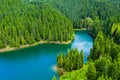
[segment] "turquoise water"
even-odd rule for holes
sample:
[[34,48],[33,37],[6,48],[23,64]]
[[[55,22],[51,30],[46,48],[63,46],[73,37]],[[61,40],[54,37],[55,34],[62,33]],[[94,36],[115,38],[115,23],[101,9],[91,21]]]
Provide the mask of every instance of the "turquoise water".
[[85,32],[83,31],[76,31],[76,33],[75,40],[70,44],[42,44],[32,47],[19,50],[10,52],[7,52],[0,54],[0,80],[51,80],[51,79],[54,75],[58,76],[53,67],[56,63],[56,58],[57,54],[61,51],[65,52],[69,49],[67,48],[76,48],[76,46],[79,50],[83,49],[84,51],[84,58],[85,56],[84,62],[88,61],[87,60],[87,56],[89,55],[90,48],[91,48],[93,44],[93,40],[91,36]]

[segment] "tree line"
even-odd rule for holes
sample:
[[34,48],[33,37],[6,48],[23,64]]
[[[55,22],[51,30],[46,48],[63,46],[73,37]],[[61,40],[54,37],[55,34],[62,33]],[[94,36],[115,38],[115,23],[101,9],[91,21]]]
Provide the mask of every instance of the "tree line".
[[83,49],[80,53],[76,47],[75,49],[69,50],[68,51],[68,52],[64,54],[64,53],[61,52],[57,57],[57,66],[58,68],[62,68],[66,71],[70,71],[79,69],[83,67],[84,56]]
[[[87,73],[87,76],[88,80],[97,80],[95,79],[102,80],[119,80],[120,78],[120,67],[119,69],[120,61],[120,46],[118,44],[114,43],[113,39],[107,37],[101,32],[99,32],[95,40],[94,45],[92,50],[91,48],[91,53],[89,57],[89,59],[93,60],[89,62],[94,65],[89,65]],[[92,72],[91,70],[92,68]],[[90,74],[91,73],[93,74]]]
[[[60,76],[63,77],[59,80],[69,79],[78,80],[84,79],[82,80],[119,80],[120,78],[120,66],[119,68],[120,64],[120,45],[116,44],[113,39],[114,38],[110,38],[110,37],[105,35],[102,31],[99,31],[97,36],[94,41],[93,47],[90,52],[90,55],[88,57],[88,62],[83,65],[85,66],[78,69],[76,70],[78,71],[72,71],[69,73],[64,74],[66,75],[62,75],[66,77],[64,77]],[[77,66],[75,64],[73,65]],[[79,60],[81,60],[80,58]],[[73,62],[75,63],[75,61]]]
[[7,46],[14,47],[18,47],[22,45],[30,44],[34,44],[35,42],[42,41],[49,41],[47,42],[54,41],[58,41],[60,42],[72,40],[73,38],[74,33],[72,25],[70,21],[63,15],[57,10],[52,8],[49,4],[45,3],[38,3],[32,2],[26,3],[22,0],[17,0],[19,1],[13,0],[3,0],[5,1],[0,1],[0,8],[1,6],[0,15],[0,48],[4,48]]
[[40,1],[44,1],[49,3],[59,10],[71,20],[75,28],[80,28],[84,26],[80,24],[82,23],[82,21],[88,17],[94,20],[97,16],[100,20],[100,21],[104,21],[108,20],[111,16],[114,16],[118,14],[119,12],[120,14],[120,9],[119,4],[120,4],[119,0],[74,0],[76,1],[70,0],[59,0],[61,1],[55,0],[38,0]]
[[[120,20],[120,18],[116,18],[119,17],[115,15],[119,15],[120,11],[120,1],[118,0],[74,0],[76,1],[70,0],[58,0],[60,1],[56,0],[39,0],[37,1],[42,1],[46,2],[50,4],[55,8],[62,12],[62,14],[66,16],[70,21],[71,19],[72,24],[74,28],[87,28],[93,37],[96,37],[98,33],[98,32],[102,30],[104,32],[108,35],[109,31],[110,33],[111,27],[110,27],[112,23],[113,22],[119,22]],[[115,16],[117,17],[114,17]]]
[[[119,80],[120,78],[120,67],[119,69],[120,63],[120,25],[120,16],[119,12],[120,6],[120,1],[118,0],[81,0],[78,0],[74,1],[61,1],[61,3],[57,3],[57,1],[56,1],[58,9],[64,12],[65,15],[73,22],[74,28],[87,28],[89,32],[94,38],[94,42],[93,47],[90,52],[90,54],[88,57],[88,62],[84,65],[87,67],[78,69],[79,71],[83,70],[83,73],[85,73],[85,80]],[[79,77],[82,75],[79,73],[75,74],[76,71],[71,71],[69,75],[69,73],[67,74],[64,74],[70,79],[81,80]],[[75,17],[78,14],[72,14],[72,10],[73,11],[78,11],[75,9],[81,10],[81,14],[79,11],[78,13],[79,17]],[[70,11],[72,15],[74,15],[74,19],[76,19],[76,20],[72,20],[71,16],[68,15],[71,15],[66,13],[69,13]],[[67,6],[63,5],[59,5],[62,3],[66,3],[67,5]],[[70,6],[75,8],[71,9],[69,5],[72,5]],[[77,4],[81,6],[83,6],[84,7],[79,7],[77,5]],[[77,6],[78,8],[77,8],[74,7]],[[83,13],[85,14],[82,15],[82,13]],[[65,79],[65,78],[66,77],[62,78]],[[83,8],[83,12],[82,10]],[[89,7],[86,7],[87,6]],[[78,18],[78,21],[77,19]],[[71,76],[73,77],[70,77]]]

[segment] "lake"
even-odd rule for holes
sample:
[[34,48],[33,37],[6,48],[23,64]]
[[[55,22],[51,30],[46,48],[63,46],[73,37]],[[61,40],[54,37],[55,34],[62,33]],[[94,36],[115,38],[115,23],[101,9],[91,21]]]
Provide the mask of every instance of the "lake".
[[75,37],[74,41],[70,44],[40,44],[32,47],[21,49],[16,51],[6,52],[0,54],[0,80],[51,80],[54,75],[58,76],[54,69],[53,68],[54,65],[56,65],[56,57],[61,51],[63,52],[65,52],[69,49],[75,48],[79,48],[77,49],[79,50],[83,49],[84,51],[84,62],[88,61],[87,60],[87,56],[89,55],[90,49],[91,48],[92,48],[93,43],[93,39],[87,32],[83,31],[75,31]]

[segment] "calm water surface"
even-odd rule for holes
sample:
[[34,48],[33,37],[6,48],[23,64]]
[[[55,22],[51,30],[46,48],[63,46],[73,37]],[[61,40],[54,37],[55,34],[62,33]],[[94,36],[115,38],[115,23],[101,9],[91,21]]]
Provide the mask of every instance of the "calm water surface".
[[32,47],[19,50],[10,52],[7,52],[0,54],[0,80],[51,80],[51,79],[54,75],[58,76],[56,72],[54,71],[53,67],[56,63],[56,57],[57,55],[60,51],[65,52],[69,49],[68,48],[72,49],[73,48],[78,48],[79,50],[83,49],[84,51],[84,58],[85,56],[84,62],[88,61],[87,60],[87,56],[89,55],[90,48],[91,48],[93,44],[93,40],[91,36],[85,32],[83,31],[76,31],[76,33],[75,40],[70,44],[42,44]]

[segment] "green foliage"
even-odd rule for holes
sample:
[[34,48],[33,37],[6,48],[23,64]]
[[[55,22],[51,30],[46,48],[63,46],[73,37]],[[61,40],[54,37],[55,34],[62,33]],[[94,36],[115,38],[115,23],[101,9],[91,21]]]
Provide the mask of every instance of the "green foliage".
[[[0,48],[5,48],[6,46],[15,47],[20,47],[21,45],[30,44],[34,44],[35,42],[42,41],[49,41],[47,42],[54,41],[60,41],[58,42],[68,41],[72,39],[73,39],[73,35],[74,33],[71,22],[63,15],[58,11],[57,10],[52,8],[49,4],[45,3],[41,3],[41,2],[36,3],[32,1],[33,2],[25,2],[22,0],[2,0],[4,1],[0,1],[0,8],[1,6],[0,15]],[[2,43],[4,44],[1,44]]]
[[120,78],[120,56],[115,60],[114,61],[112,64],[111,63],[108,69],[108,77],[111,77],[112,79],[113,80],[119,80]]
[[120,6],[117,5],[120,5],[120,4],[119,0],[73,0],[75,1],[71,0],[42,0],[49,3],[54,7],[59,10],[70,19],[73,23],[74,27],[79,28],[83,27],[83,25],[81,23],[83,20],[84,19],[88,17],[92,18],[94,21],[95,17],[97,17],[98,16],[101,21],[105,21],[109,19],[112,16],[116,15],[120,13]]
[[95,65],[97,73],[97,77],[104,75],[107,75],[107,71],[110,64],[111,64],[109,59],[108,59],[104,57],[101,57],[95,61]]
[[108,19],[108,20],[104,22],[103,26],[105,34],[108,35],[112,35],[114,38],[114,31],[116,33],[117,28],[119,28],[118,25],[119,27],[120,19],[120,14],[113,16]]
[[84,68],[81,68],[78,70],[73,71],[69,72],[67,72],[64,76],[63,74],[60,78],[60,80],[87,80],[86,75],[87,67],[82,67]]
[[[73,34],[74,34],[72,26],[73,23],[74,28],[87,28],[93,37],[95,37],[93,48],[91,50],[89,57],[89,62],[83,66],[83,51],[79,52],[77,49],[69,50],[68,51],[66,55],[65,55],[61,52],[59,56],[57,58],[57,67],[62,68],[66,71],[71,71],[73,72],[69,72],[60,78],[63,80],[67,79],[68,80],[119,80],[120,78],[120,13],[120,1],[118,0],[16,0],[1,0],[0,3],[0,49],[4,48],[8,46],[13,47],[20,47],[21,45],[32,44],[39,41],[57,41],[61,42],[66,41],[73,39]],[[56,80],[56,77],[54,75],[53,80]],[[78,71],[73,71],[73,70],[77,70]],[[55,9],[52,8],[54,7]]]
[[114,58],[115,60],[118,56],[119,51],[120,53],[120,49],[119,45],[118,45],[115,43],[114,43],[113,39],[108,38],[110,37],[106,38],[105,35],[101,32],[99,32],[94,42],[93,49],[91,49],[91,53],[89,57],[90,58],[93,60],[95,60],[99,58],[101,56],[105,57],[109,57],[110,56],[114,62]]
[[86,73],[87,80],[96,80],[96,76],[97,74],[96,69],[93,62],[89,62],[88,67],[88,69]]
[[[113,80],[117,80],[120,78],[118,77],[120,73],[118,72],[119,70],[118,66],[119,64],[120,46],[115,43],[114,43],[113,39],[107,38],[103,34],[102,32],[99,32],[95,40],[93,47],[93,49],[91,49],[91,53],[90,54],[89,59],[91,59],[95,61],[95,65],[97,73],[97,78],[99,78],[99,80],[103,78],[107,80],[110,78]],[[99,77],[103,75],[104,76],[108,76],[108,79],[103,77]],[[111,34],[114,34],[114,30],[112,30]]]
[[116,63],[113,63],[109,66],[108,71],[108,77],[110,77],[114,80],[117,80],[118,76],[118,72],[117,67],[115,64]]
[[101,22],[101,21],[98,16],[96,16],[93,23],[92,22],[92,27],[90,27],[89,32],[93,37],[96,37],[98,33],[98,32],[102,30],[102,27],[100,26],[103,26]]
[[[58,0],[60,1],[56,0],[42,0],[44,1],[51,4],[54,7],[60,11],[69,19],[70,19],[73,24],[74,28],[85,28],[89,29],[89,31],[93,37],[96,37],[98,32],[102,30],[106,35],[110,34],[112,25],[115,23],[120,23],[120,14],[119,16],[120,10],[120,1],[118,0],[73,0],[75,1],[71,0]],[[87,22],[90,24],[88,26],[87,23],[86,19],[90,19],[93,21],[91,21],[92,23]],[[116,41],[117,39],[117,43],[120,42],[119,38],[118,40],[119,35],[115,35],[117,36]]]
[[56,77],[57,76],[53,76],[52,80],[57,80]]
[[86,18],[84,21],[84,27],[87,28],[88,31],[93,25],[94,21],[90,18]]
[[112,80],[112,78],[104,77],[103,75],[101,76],[96,80]]
[[105,50],[103,44],[104,46],[104,41],[105,41],[103,33],[100,31],[97,36],[94,42],[93,49],[91,49],[91,53],[89,57],[93,60],[95,60],[99,58],[101,56],[99,55],[104,55]]
[[[84,66],[76,71],[74,71],[67,73],[61,77],[61,80],[67,79],[69,80],[74,79],[72,80],[76,79],[75,76],[78,76],[77,79],[78,80],[119,80],[120,78],[120,45],[116,44],[113,39],[114,38],[110,38],[108,35],[107,38],[101,30],[99,33],[98,31],[98,34],[94,41],[93,49],[91,49],[91,52],[89,56],[89,61],[85,64],[84,65]],[[78,71],[81,71],[81,73],[78,73]],[[82,77],[79,77],[80,76],[82,75]]]
[[111,29],[111,34],[114,38],[116,42],[116,43],[120,44],[120,23],[116,23],[115,25],[114,23]]
[[115,44],[113,44],[111,48],[111,55],[109,56],[111,56],[113,61],[119,57],[120,50],[120,46]]
[[60,69],[61,68],[65,69],[65,71],[70,71],[79,69],[83,67],[83,60],[84,56],[83,55],[83,51],[79,52],[78,49],[74,49],[70,51],[69,49],[66,55],[65,55],[62,53],[59,54],[57,58],[57,65]]
[[0,40],[0,49],[3,48],[5,48],[6,47],[5,43]]

